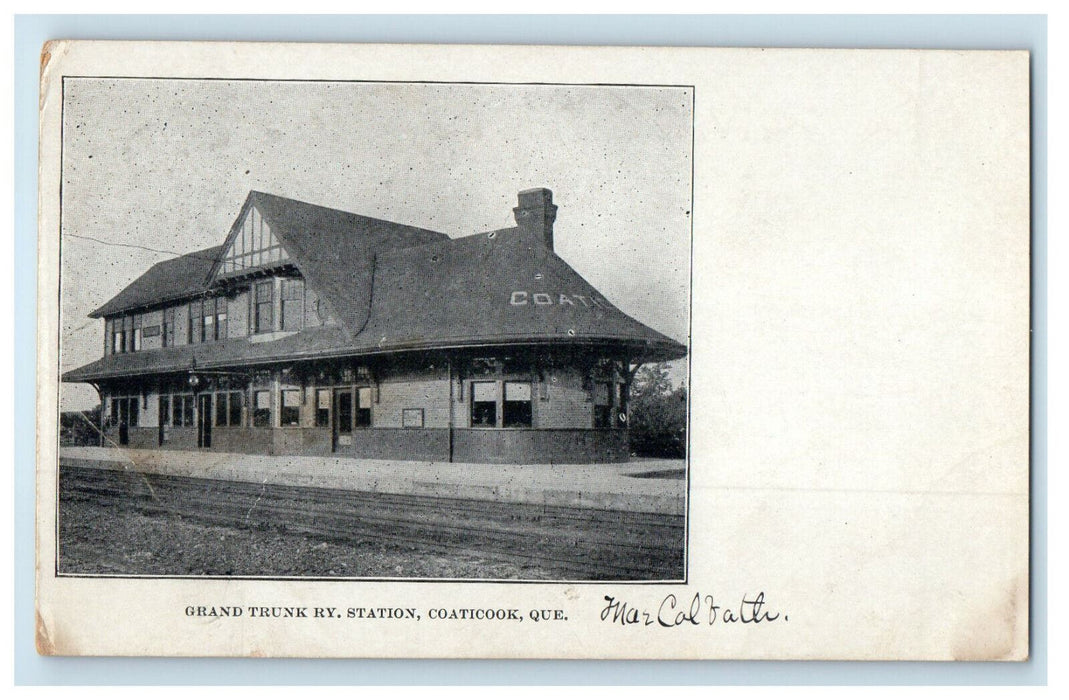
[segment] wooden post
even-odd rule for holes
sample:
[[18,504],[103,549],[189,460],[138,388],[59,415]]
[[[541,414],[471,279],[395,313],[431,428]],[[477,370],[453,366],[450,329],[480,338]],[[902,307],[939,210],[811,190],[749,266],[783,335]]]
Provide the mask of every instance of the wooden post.
[[91,383],[98,395],[100,409],[98,417],[98,447],[104,447],[104,396],[99,385],[96,383]]
[[448,378],[449,386],[449,405],[448,428],[448,460],[451,464],[454,460],[454,425],[455,421],[454,416],[455,408],[454,403],[453,390],[454,384],[452,363],[452,359],[447,359]]

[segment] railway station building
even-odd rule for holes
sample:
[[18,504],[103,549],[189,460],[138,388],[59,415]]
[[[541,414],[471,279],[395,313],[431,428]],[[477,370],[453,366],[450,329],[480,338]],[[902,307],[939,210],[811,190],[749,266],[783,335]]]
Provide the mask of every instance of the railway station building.
[[102,444],[148,448],[272,454],[306,454],[435,461],[519,463],[619,462],[628,460],[628,396],[634,372],[644,363],[682,358],[687,348],[621,312],[553,251],[553,226],[557,209],[547,188],[519,192],[514,227],[456,238],[441,233],[251,191],[223,244],[156,264],[89,316],[104,320],[103,358],[62,375],[63,381],[93,384],[102,399]]

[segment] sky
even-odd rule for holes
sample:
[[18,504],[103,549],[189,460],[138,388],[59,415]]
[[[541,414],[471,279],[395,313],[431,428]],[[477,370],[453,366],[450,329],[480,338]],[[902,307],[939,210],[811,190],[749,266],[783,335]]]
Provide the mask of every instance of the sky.
[[[158,261],[222,243],[250,189],[460,236],[512,226],[518,190],[548,186],[559,208],[554,231],[554,250],[623,312],[685,344],[689,330],[692,167],[692,90],[676,87],[499,85],[66,78],[64,83],[61,308],[61,371],[97,360],[103,353],[103,320],[86,317]],[[90,408],[99,400],[91,386],[63,384],[60,405],[65,410]],[[672,368],[676,384],[685,380],[685,359]]]

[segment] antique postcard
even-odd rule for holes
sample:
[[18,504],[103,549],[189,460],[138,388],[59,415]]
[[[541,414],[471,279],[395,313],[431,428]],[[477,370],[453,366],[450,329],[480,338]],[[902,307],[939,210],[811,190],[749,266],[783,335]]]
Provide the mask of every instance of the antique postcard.
[[1025,52],[94,42],[54,42],[44,46],[41,64],[37,478],[37,647],[40,654],[174,656],[1023,660],[1029,657],[1029,55]]

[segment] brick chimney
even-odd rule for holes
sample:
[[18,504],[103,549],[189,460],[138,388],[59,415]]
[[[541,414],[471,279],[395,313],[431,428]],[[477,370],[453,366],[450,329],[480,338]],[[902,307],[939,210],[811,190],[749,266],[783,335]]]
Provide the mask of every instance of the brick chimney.
[[518,192],[518,206],[514,208],[514,216],[520,230],[527,232],[543,241],[546,247],[553,251],[553,227],[558,207],[552,203],[552,192],[545,188],[535,188]]

